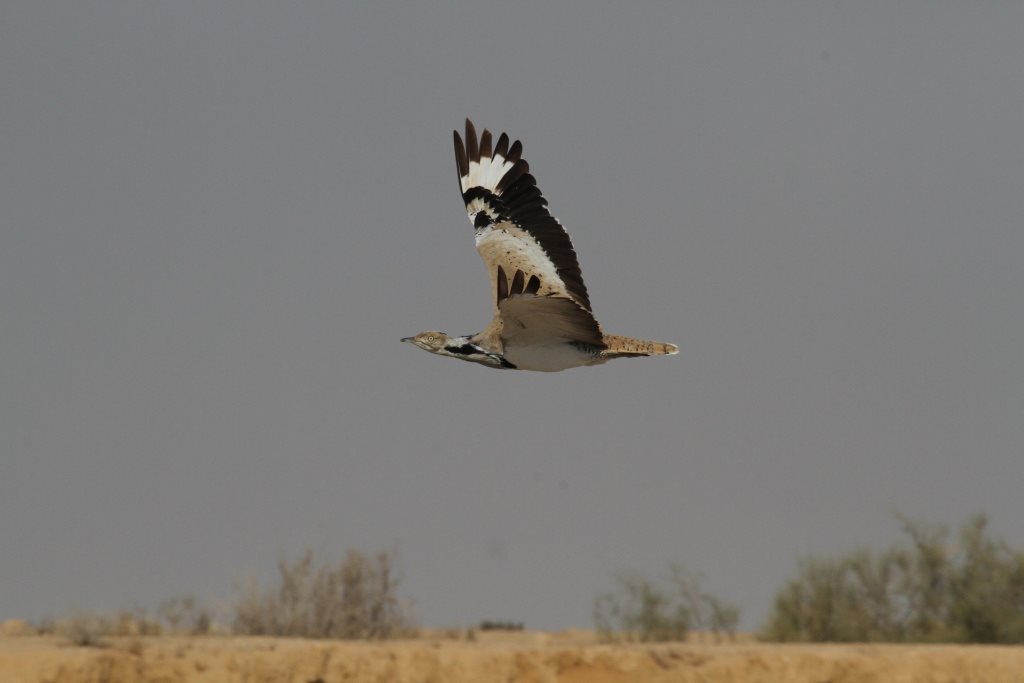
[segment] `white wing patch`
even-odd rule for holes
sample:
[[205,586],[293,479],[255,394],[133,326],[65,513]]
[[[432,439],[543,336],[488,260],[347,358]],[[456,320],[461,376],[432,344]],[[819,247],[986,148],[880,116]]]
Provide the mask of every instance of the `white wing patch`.
[[500,155],[496,154],[492,157],[482,157],[480,162],[470,161],[468,175],[461,177],[461,187],[463,192],[473,187],[479,186],[494,192],[499,182],[508,170],[512,168],[513,164]]

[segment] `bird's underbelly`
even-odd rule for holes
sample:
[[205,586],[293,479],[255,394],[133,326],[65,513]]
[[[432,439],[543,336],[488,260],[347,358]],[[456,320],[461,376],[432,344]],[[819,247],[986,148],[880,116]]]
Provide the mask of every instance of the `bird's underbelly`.
[[602,363],[605,359],[571,344],[565,343],[559,343],[548,345],[531,345],[525,346],[505,345],[503,356],[518,369],[547,372],[555,372],[575,367],[591,365]]

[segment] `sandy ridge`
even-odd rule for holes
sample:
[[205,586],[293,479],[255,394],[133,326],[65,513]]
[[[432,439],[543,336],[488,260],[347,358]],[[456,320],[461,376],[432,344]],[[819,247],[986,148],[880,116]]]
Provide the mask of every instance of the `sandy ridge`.
[[74,648],[56,638],[0,638],[0,681],[7,683],[335,683],[347,682],[430,683],[608,683],[648,681],[655,683],[805,683],[871,683],[1024,683],[1024,647],[917,645],[820,645],[706,644],[631,645],[569,644],[539,634],[513,639],[492,638],[474,642],[437,640],[417,640],[380,643],[307,641],[292,639],[224,637],[190,638],[116,638],[102,648]]

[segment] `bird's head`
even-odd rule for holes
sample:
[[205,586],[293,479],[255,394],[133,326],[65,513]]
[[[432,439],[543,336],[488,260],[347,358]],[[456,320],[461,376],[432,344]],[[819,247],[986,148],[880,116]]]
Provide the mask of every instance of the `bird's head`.
[[449,337],[446,333],[438,331],[426,331],[418,334],[413,337],[406,337],[400,341],[411,343],[422,349],[432,353],[442,353],[445,346],[449,341]]

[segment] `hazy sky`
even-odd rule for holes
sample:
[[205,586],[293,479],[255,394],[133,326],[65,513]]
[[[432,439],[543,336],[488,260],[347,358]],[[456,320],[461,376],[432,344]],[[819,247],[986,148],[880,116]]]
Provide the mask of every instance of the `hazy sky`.
[[[336,558],[347,548],[397,548],[418,618],[432,626],[471,625],[482,619],[521,620],[538,629],[590,625],[591,601],[621,569],[656,574],[674,560],[706,575],[708,588],[741,606],[747,628],[759,624],[799,557],[888,544],[900,538],[892,512],[956,525],[986,510],[998,535],[1024,546],[1024,3],[848,2],[556,3],[161,2],[118,2],[4,2],[0,11],[0,618],[149,605],[180,592],[225,600],[246,571],[271,579],[277,558],[310,547]],[[627,360],[550,375],[499,371],[426,354],[398,340],[425,329],[475,333],[492,315],[489,285],[459,196],[450,134],[465,118],[519,140],[552,210],[572,234],[597,316],[606,330],[678,343],[676,357]]]

